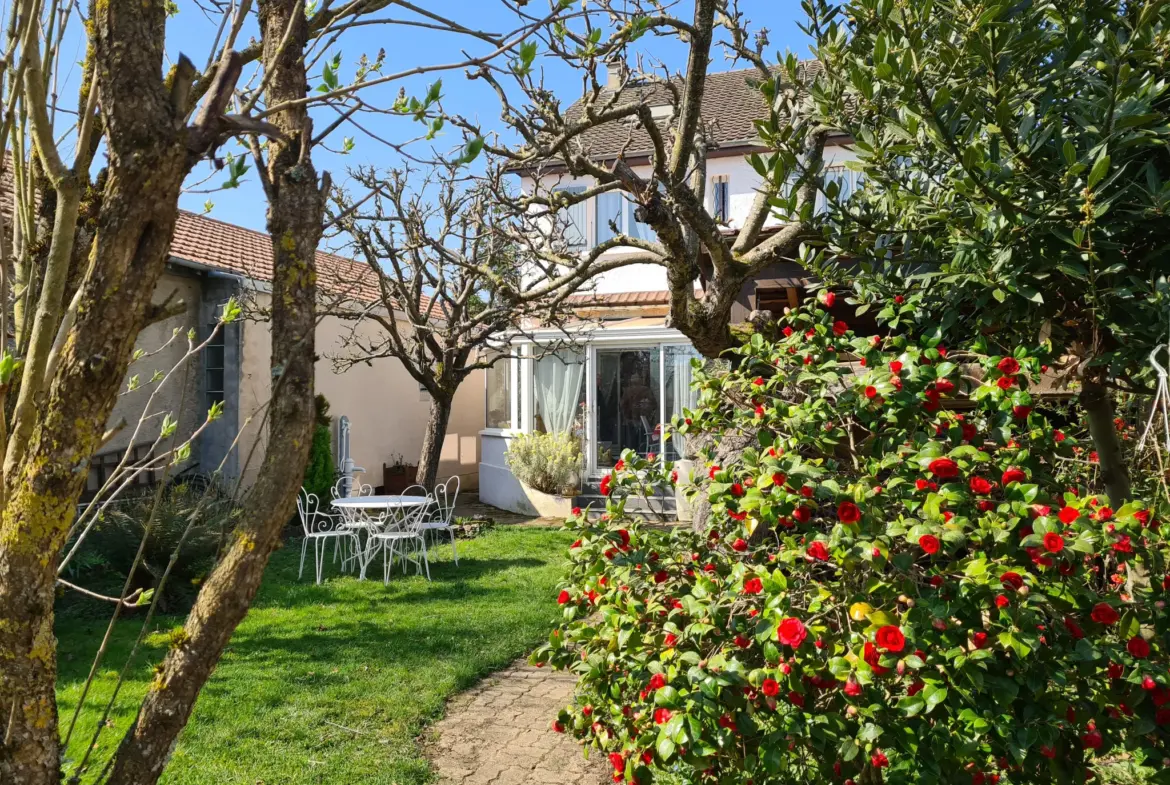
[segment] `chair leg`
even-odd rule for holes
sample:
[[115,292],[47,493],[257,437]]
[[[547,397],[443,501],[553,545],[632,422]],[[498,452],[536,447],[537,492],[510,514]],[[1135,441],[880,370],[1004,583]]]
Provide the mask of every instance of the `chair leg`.
[[303,540],[301,557],[300,560],[300,568],[298,574],[298,580],[302,579],[303,575],[303,571],[308,542],[310,538],[306,537]]
[[456,544],[456,538],[454,530],[451,526],[448,530],[451,540],[453,550],[454,562],[457,567],[458,565],[458,560]]
[[431,579],[429,572],[429,562],[427,556],[427,552],[425,538],[420,538],[419,542],[421,547],[422,555],[422,566],[425,570],[427,579],[429,582]]
[[383,562],[384,586],[388,586],[389,577],[392,560],[390,557],[388,544],[383,544]]
[[318,586],[322,583],[324,562],[327,554],[327,543],[323,543],[320,538],[314,538],[314,549],[316,572],[316,582]]

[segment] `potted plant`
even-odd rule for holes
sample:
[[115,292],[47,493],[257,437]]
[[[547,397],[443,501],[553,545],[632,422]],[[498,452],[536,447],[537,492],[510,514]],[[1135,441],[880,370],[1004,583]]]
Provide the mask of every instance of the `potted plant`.
[[389,495],[395,495],[400,494],[410,486],[417,482],[417,465],[406,463],[404,457],[400,454],[393,454],[391,458],[391,464],[383,463],[383,482],[384,492]]
[[512,440],[505,458],[508,467],[520,483],[531,509],[519,511],[546,517],[567,517],[571,515],[574,497],[579,493],[579,482],[582,457],[579,439],[570,433],[539,433],[517,434]]

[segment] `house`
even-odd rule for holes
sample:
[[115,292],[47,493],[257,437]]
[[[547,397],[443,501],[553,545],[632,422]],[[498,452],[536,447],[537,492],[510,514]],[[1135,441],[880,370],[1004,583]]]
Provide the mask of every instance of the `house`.
[[[560,330],[536,330],[513,341],[516,355],[488,370],[488,415],[482,435],[481,500],[506,509],[531,512],[526,492],[507,468],[505,458],[510,440],[518,433],[537,431],[570,431],[581,437],[586,485],[608,471],[625,448],[677,459],[680,439],[666,439],[671,417],[694,405],[690,360],[698,355],[683,334],[665,324],[669,306],[665,268],[637,263],[600,274],[591,293],[576,296],[570,301],[581,321],[577,351],[548,355],[540,350],[542,342],[564,337]],[[760,91],[749,82],[755,70],[709,73],[701,111],[710,142],[705,201],[709,211],[733,233],[742,226],[762,180],[747,158],[764,151],[753,124],[767,115]],[[611,191],[568,209],[566,237],[584,248],[614,237],[612,223],[629,236],[653,236],[650,227],[637,223],[632,200]],[[777,310],[800,304],[807,281],[802,267],[791,263],[771,265],[742,287],[731,321],[744,321],[751,310]],[[648,176],[649,137],[644,131],[620,122],[587,130],[580,142],[596,162],[612,161],[620,157],[641,175]],[[856,174],[844,166],[853,156],[846,137],[830,137],[824,150],[825,180],[836,181],[843,196],[857,186]],[[623,87],[621,71],[611,69],[608,90],[622,90],[617,103],[628,100],[649,103],[652,116],[667,117],[670,113],[667,91],[659,85]],[[584,190],[592,183],[552,167],[519,172],[523,189]],[[765,228],[779,227],[781,221],[773,216]],[[607,256],[630,252],[616,247]]]
[[[262,316],[270,299],[271,247],[268,235],[181,210],[177,223],[167,267],[154,293],[155,303],[182,301],[180,313],[142,329],[136,345],[144,355],[133,364],[109,425],[117,431],[91,465],[87,494],[95,492],[129,448],[133,456],[146,457],[160,433],[161,413],[134,428],[149,401],[149,413],[173,412],[180,437],[195,433],[212,404],[222,402],[224,414],[193,441],[190,457],[172,470],[172,477],[182,473],[209,473],[222,465],[225,476],[250,484],[262,463],[266,434],[263,411],[270,396],[271,333]],[[316,390],[328,399],[333,420],[335,460],[341,460],[339,447],[347,440],[353,464],[366,470],[359,481],[381,486],[383,464],[417,463],[429,410],[429,398],[396,358],[379,358],[338,373],[330,359],[341,352],[348,331],[382,329],[370,321],[358,323],[322,314],[316,331]],[[460,475],[464,490],[478,485],[478,434],[485,421],[481,376],[468,381],[457,397],[442,454],[440,476]],[[329,302],[344,299],[370,303],[380,300],[376,274],[366,264],[318,251],[317,256],[319,310],[325,311]],[[154,376],[172,369],[188,350],[188,330],[199,344],[211,335],[224,303],[231,297],[245,305],[245,317],[222,328],[201,352],[155,395]],[[139,477],[135,484],[147,484],[159,478],[157,473]],[[340,433],[342,417],[348,423],[348,440]]]

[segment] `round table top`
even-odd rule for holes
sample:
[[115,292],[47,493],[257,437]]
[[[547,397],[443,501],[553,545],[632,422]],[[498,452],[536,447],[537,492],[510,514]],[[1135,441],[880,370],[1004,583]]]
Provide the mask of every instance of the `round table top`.
[[407,495],[383,495],[377,496],[346,497],[333,500],[332,505],[338,507],[370,508],[381,509],[392,507],[407,507],[424,505],[430,502],[429,498],[421,496]]

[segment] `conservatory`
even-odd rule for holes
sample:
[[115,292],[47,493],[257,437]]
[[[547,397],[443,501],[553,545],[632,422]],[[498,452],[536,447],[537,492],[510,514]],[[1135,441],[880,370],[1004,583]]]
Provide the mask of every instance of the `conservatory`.
[[680,435],[670,436],[671,417],[695,406],[695,394],[691,389],[691,359],[699,356],[679,331],[665,327],[662,317],[638,317],[582,326],[579,331],[539,330],[512,341],[511,357],[498,362],[488,371],[486,427],[481,433],[480,499],[488,504],[517,512],[532,513],[524,488],[508,469],[505,459],[510,439],[520,432],[572,433],[581,441],[583,485],[608,473],[626,448],[676,461],[683,446]]

